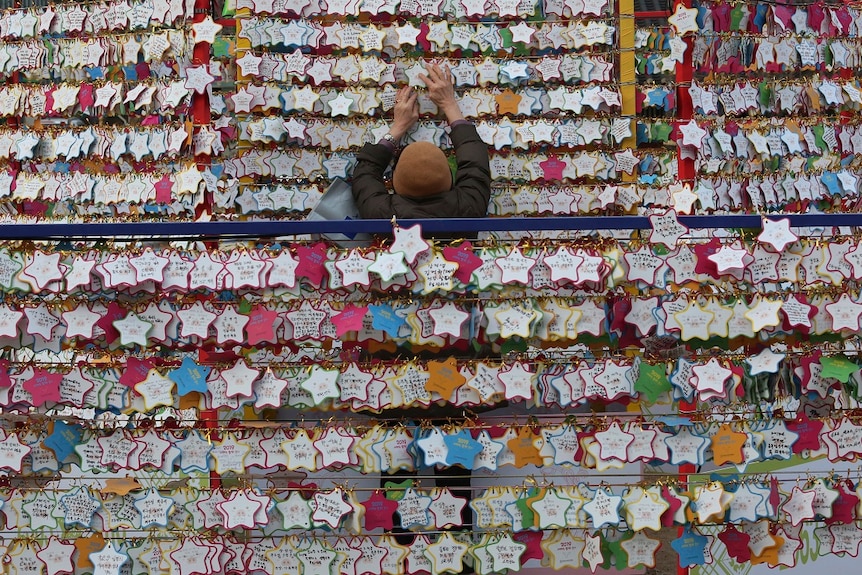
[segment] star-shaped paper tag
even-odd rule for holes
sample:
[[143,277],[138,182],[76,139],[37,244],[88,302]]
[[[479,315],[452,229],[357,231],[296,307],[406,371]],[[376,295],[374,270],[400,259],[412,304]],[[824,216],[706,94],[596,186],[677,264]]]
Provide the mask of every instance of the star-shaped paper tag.
[[119,575],[120,570],[125,563],[129,561],[129,556],[116,550],[112,542],[107,542],[102,550],[89,554],[89,559],[93,566],[93,575]]
[[697,21],[698,10],[695,8],[688,8],[681,2],[676,5],[674,14],[667,19],[669,23],[673,26],[677,34],[682,35],[697,32],[699,28]]
[[772,219],[764,217],[762,220],[762,232],[756,237],[759,242],[770,245],[776,252],[783,252],[787,246],[793,243],[799,239],[797,235],[790,230],[790,221],[788,218]]
[[427,241],[422,238],[421,225],[417,224],[404,229],[396,224],[393,229],[394,240],[389,249],[390,253],[402,252],[406,261],[410,264],[414,263],[419,255],[429,250],[431,246]]
[[688,233],[688,228],[681,224],[677,216],[676,210],[670,208],[661,213],[649,215],[649,220],[652,227],[649,238],[650,243],[655,244],[661,244],[665,246],[669,249],[673,249],[676,245],[680,238]]

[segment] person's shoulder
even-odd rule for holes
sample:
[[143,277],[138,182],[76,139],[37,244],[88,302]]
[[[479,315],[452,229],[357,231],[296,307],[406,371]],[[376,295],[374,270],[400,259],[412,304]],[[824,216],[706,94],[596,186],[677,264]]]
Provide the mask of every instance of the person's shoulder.
[[485,146],[485,142],[482,141],[474,124],[469,122],[468,123],[460,124],[451,127],[449,131],[449,136],[453,144],[456,148],[464,144],[479,144]]

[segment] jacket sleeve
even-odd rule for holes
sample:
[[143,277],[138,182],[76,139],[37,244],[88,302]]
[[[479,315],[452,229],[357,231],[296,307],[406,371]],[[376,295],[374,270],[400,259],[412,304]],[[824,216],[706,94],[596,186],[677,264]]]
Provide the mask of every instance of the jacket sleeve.
[[357,161],[353,174],[352,191],[354,200],[362,219],[390,219],[394,214],[390,195],[383,180],[383,174],[392,159],[392,153],[385,145],[366,143],[357,155]]
[[473,124],[461,124],[452,128],[450,135],[455,149],[457,162],[457,172],[454,188],[460,208],[458,217],[486,217],[491,194],[491,179],[488,147],[480,138]]

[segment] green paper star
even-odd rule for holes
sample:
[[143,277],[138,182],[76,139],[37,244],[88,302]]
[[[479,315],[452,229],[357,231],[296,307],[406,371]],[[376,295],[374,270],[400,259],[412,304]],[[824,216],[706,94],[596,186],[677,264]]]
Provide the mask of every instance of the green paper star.
[[233,49],[232,43],[227,39],[223,37],[218,37],[213,45],[212,44],[213,57],[218,58],[226,58],[230,57]]
[[605,557],[605,561],[602,565],[604,569],[611,569],[610,558],[614,559],[614,564],[617,568],[617,570],[621,570],[627,566],[628,560],[628,555],[622,547],[621,544],[623,540],[621,539],[615,541],[611,541],[603,538],[602,546]]
[[513,338],[511,339],[505,340],[501,346],[501,353],[506,354],[513,352],[527,352],[527,344],[523,339],[519,338]]
[[828,152],[828,146],[823,138],[825,127],[823,124],[817,124],[811,127],[811,129],[815,137],[815,143],[818,148],[823,152]]
[[744,14],[741,5],[736,4],[731,11],[730,16],[730,29],[736,31],[741,29],[741,24]]
[[852,374],[860,369],[860,366],[843,356],[835,356],[823,357],[819,360],[822,367],[821,376],[825,377],[833,378],[843,383],[847,382]]
[[533,489],[524,496],[515,501],[515,504],[521,512],[522,516],[521,519],[521,529],[532,529],[535,525],[535,519],[533,510],[528,506],[528,498],[535,495],[535,489]]
[[664,393],[673,389],[667,376],[667,370],[666,365],[661,363],[653,365],[643,362],[640,365],[638,378],[634,386],[634,390],[642,394],[649,403],[653,403]]
[[503,47],[507,49],[512,47],[513,43],[513,35],[511,31],[507,28],[502,28],[499,30],[499,34],[502,39],[502,43]]
[[523,57],[532,55],[531,49],[529,46],[522,42],[515,43],[513,55],[516,57]]
[[769,83],[764,81],[760,83],[758,87],[759,91],[758,98],[759,98],[759,102],[762,106],[767,107],[769,106],[772,96],[772,91]]
[[673,129],[671,125],[667,123],[663,122],[657,122],[652,125],[651,134],[651,139],[654,141],[667,142]]
[[244,298],[242,298],[238,307],[238,314],[249,315],[252,310],[252,306],[250,301]]
[[397,501],[403,498],[406,490],[414,486],[414,481],[411,479],[407,479],[401,482],[389,481],[384,482],[384,487],[386,490],[386,498],[392,500]]

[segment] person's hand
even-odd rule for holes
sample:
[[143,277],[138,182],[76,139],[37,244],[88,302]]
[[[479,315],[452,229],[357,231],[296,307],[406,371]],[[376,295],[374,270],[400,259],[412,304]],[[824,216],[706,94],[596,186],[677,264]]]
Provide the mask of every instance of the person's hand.
[[427,74],[419,74],[418,76],[426,85],[428,89],[428,96],[432,101],[445,115],[450,124],[457,120],[463,119],[463,115],[458,105],[455,95],[453,78],[448,66],[441,67],[435,64],[426,67]]
[[395,139],[400,140],[412,127],[417,122],[419,115],[419,109],[416,92],[410,86],[404,86],[397,92],[395,100],[393,124],[390,127],[390,133]]

